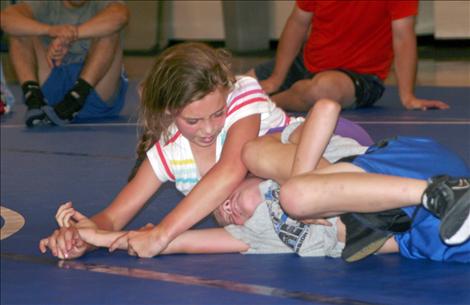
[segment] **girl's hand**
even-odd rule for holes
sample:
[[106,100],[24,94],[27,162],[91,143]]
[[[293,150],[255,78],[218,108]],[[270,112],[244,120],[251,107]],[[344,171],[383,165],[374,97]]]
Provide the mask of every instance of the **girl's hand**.
[[[71,219],[72,217],[76,212],[77,211],[73,208],[71,200],[69,201],[64,204],[61,205],[58,209],[55,216],[56,221],[59,227],[66,227],[66,228],[70,227],[76,223],[76,222]],[[80,215],[84,217],[81,213]]]
[[97,229],[96,224],[90,219],[81,213],[74,209],[73,205],[71,201],[61,205],[58,210],[55,216],[57,222],[59,227],[63,227],[68,228],[74,226],[80,229],[83,228],[88,228]]
[[160,231],[151,227],[147,225],[147,226],[143,228],[138,231],[131,231],[122,236],[114,241],[110,247],[110,251],[114,251],[116,249],[122,249],[123,245],[127,244],[128,255],[135,256],[146,258],[150,258],[159,254],[166,248],[169,243],[169,241],[159,234]]

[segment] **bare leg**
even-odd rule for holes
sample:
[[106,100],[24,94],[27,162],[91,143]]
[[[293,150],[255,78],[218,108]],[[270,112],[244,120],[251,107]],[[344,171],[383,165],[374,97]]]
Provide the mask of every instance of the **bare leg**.
[[[281,184],[285,182],[290,177],[295,154],[297,148],[297,144],[284,144],[280,142],[280,134],[273,134],[258,138],[245,144],[242,155],[244,163],[252,174],[262,178],[272,179]],[[327,166],[331,163],[322,158],[316,168],[322,168]],[[302,130],[301,126],[295,130],[290,139],[299,139],[298,134]]]
[[9,52],[12,63],[18,79],[19,83],[22,84],[27,81],[35,81],[41,84],[46,80],[50,73],[51,69],[47,63],[46,56],[46,48],[40,41],[38,37],[25,37],[11,36],[9,42],[10,52]]
[[327,98],[338,102],[343,108],[352,104],[355,99],[355,90],[354,85],[350,77],[343,73],[338,71],[325,71],[317,74],[311,79],[297,81],[292,87],[285,91],[279,93],[272,96],[272,100],[281,108],[291,111],[308,111],[316,101],[322,98]]
[[80,77],[94,87],[100,97],[105,101],[112,97],[118,86],[122,64],[122,49],[120,45],[119,34],[112,34],[112,35],[96,39],[92,43],[89,51],[82,71]]
[[348,212],[375,212],[413,205],[420,202],[423,193],[427,186],[427,181],[421,180],[376,174],[366,173],[360,168],[352,164],[346,163],[338,163],[327,168],[292,178],[281,187],[280,198],[281,203],[286,212],[294,218],[301,219],[326,217]]

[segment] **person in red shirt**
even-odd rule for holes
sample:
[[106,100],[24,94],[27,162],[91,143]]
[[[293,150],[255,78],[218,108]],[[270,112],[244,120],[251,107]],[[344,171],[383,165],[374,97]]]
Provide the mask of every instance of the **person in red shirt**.
[[307,111],[318,99],[327,98],[335,100],[344,108],[354,108],[371,106],[381,97],[385,88],[383,82],[387,76],[394,60],[395,70],[401,103],[408,109],[445,109],[449,107],[445,102],[417,98],[414,94],[417,60],[416,36],[414,30],[415,18],[418,8],[418,1],[397,1],[393,0],[377,1],[333,1],[297,0],[292,12],[281,34],[275,60],[260,65],[247,73],[252,76],[256,76],[261,82],[263,88],[281,108],[291,111]]

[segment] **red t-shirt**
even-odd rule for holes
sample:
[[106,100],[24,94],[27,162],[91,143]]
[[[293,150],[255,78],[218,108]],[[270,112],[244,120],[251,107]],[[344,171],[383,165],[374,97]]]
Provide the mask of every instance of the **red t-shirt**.
[[335,1],[297,0],[296,4],[301,10],[313,13],[311,31],[304,48],[304,59],[306,68],[311,72],[315,72],[337,68],[344,68],[355,72],[367,74],[374,74],[384,80],[388,75],[393,58],[392,33],[391,22],[397,19],[417,15],[418,5],[418,0],[408,1],[383,0],[377,1]]

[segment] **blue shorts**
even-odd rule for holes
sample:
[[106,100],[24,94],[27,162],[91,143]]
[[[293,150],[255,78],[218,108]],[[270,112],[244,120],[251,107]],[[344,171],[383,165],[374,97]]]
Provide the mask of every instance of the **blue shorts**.
[[[345,69],[337,68],[327,70],[343,72],[352,79],[355,89],[355,102],[347,108],[358,108],[371,106],[382,97],[385,89],[383,82],[380,78],[372,74],[363,74]],[[284,82],[281,86],[278,92],[284,91],[288,89],[296,82],[301,80],[314,78],[315,74],[307,70],[303,61],[303,54],[302,52],[297,55],[287,74]],[[255,73],[258,80],[265,80],[271,75],[274,69],[275,61],[271,60],[255,67]]]
[[[357,156],[352,163],[370,173],[374,173],[420,179],[424,180],[437,175],[445,174],[456,177],[470,177],[470,167],[457,155],[433,140],[429,138],[398,137],[370,147],[364,155]],[[443,243],[439,235],[440,220],[420,205],[403,208],[404,212],[413,219],[412,228],[408,231],[394,236],[399,246],[401,254],[407,258],[418,259],[428,259],[439,261],[470,262],[470,241],[454,246],[450,246]]]
[[[95,90],[92,90],[86,100],[85,105],[79,112],[75,119],[88,119],[109,117],[118,115],[124,106],[128,83],[127,77],[122,71],[118,90],[109,101],[105,103],[97,93]],[[53,106],[61,101],[65,95],[73,86],[78,78],[83,67],[83,63],[77,63],[73,64],[63,65],[53,68],[48,78],[44,83],[41,88],[48,104]]]

